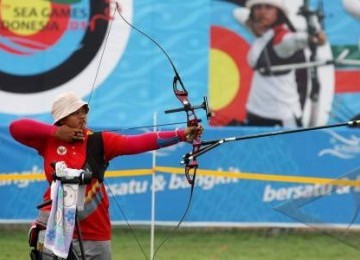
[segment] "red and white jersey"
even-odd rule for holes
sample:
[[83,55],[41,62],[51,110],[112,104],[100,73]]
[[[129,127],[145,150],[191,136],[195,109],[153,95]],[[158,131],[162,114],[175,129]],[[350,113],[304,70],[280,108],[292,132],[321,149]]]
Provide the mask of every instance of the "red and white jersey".
[[[14,121],[10,125],[10,132],[14,139],[23,144],[36,150],[44,158],[44,169],[47,181],[51,183],[53,179],[54,168],[50,165],[55,162],[64,161],[68,168],[77,169],[82,169],[87,159],[87,141],[92,132],[84,129],[85,141],[81,142],[66,142],[59,140],[54,136],[57,126],[46,124],[30,119],[22,119]],[[84,212],[79,212],[81,232],[84,240],[88,240],[103,241],[111,239],[111,228],[109,212],[109,199],[104,184],[94,177],[86,186]],[[107,162],[118,156],[125,155],[136,154],[175,144],[175,143],[186,140],[184,130],[177,130],[175,131],[152,132],[139,135],[122,135],[110,132],[102,132],[104,159]],[[46,223],[49,212],[51,208],[49,206],[42,209],[39,216],[42,222]],[[50,200],[50,186],[45,192],[43,197],[45,201]],[[76,237],[76,231],[73,236]]]
[[[294,70],[287,70],[281,73],[265,73],[255,70],[249,95],[246,107],[248,111],[259,116],[278,120],[282,121],[284,126],[291,127],[296,126],[295,117],[300,118],[302,113]],[[307,47],[308,33],[300,32],[292,32],[284,25],[279,25],[268,30],[264,35],[256,39],[251,48],[248,54],[248,62],[253,68],[266,67],[293,63],[295,53]]]

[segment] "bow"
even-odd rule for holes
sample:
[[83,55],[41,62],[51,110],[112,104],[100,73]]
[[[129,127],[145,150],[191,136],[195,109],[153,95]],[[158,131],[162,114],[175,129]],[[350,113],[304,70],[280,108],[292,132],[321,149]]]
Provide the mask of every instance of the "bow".
[[[170,64],[174,72],[173,85],[173,91],[175,96],[181,103],[182,107],[168,110],[164,113],[175,113],[184,111],[186,114],[186,123],[188,127],[198,126],[201,121],[196,114],[196,109],[202,109],[206,111],[207,118],[209,118],[211,114],[209,110],[208,102],[206,97],[204,97],[203,102],[199,105],[192,105],[189,99],[189,94],[171,58],[162,46],[158,42],[143,31],[131,24],[122,14],[121,7],[117,1],[115,1],[114,13],[110,17],[111,20],[115,19],[115,14],[118,13],[122,20],[129,26],[153,42],[162,52],[166,57]],[[196,175],[196,171],[198,167],[198,163],[195,157],[188,159],[184,159],[183,163],[185,166],[185,175],[188,182],[191,186],[190,194],[186,209],[178,224],[174,229],[174,232],[179,227],[185,218],[190,207],[193,193]],[[125,219],[130,230],[142,252],[145,258],[147,258],[143,248],[139,242],[124,212],[119,205],[115,199],[115,201],[117,206]],[[201,148],[201,142],[200,135],[197,135],[192,141],[192,150],[189,154],[195,154]],[[104,51],[107,44],[108,38],[111,28],[111,23],[105,38],[105,40],[103,49],[100,58],[97,71],[95,75],[95,82],[99,72],[99,68],[101,64]],[[153,259],[162,245],[168,240],[170,236],[167,236],[159,245],[154,254],[150,257]],[[94,82],[91,93],[92,94],[95,83]]]
[[[186,122],[188,127],[198,126],[201,121],[196,114],[196,109],[201,109],[205,110],[207,119],[211,116],[208,104],[207,97],[204,97],[202,104],[198,105],[192,105],[189,100],[189,94],[172,60],[168,54],[162,46],[153,38],[143,31],[136,27],[125,19],[122,14],[120,5],[116,1],[116,9],[119,15],[123,20],[127,24],[134,29],[154,43],[162,52],[166,57],[170,64],[174,72],[173,85],[173,91],[176,98],[181,102],[182,106],[181,108],[170,109],[165,111],[165,113],[174,113],[184,111],[186,114]],[[198,163],[195,157],[189,160],[185,158],[182,162],[185,166],[184,172],[186,177],[189,184],[193,185],[195,181],[196,175],[196,171],[198,167]],[[192,140],[192,154],[197,152],[201,146],[201,140],[199,135]]]
[[[310,0],[304,0],[304,4],[300,9],[299,14],[305,18],[307,26],[307,31],[310,37],[310,38],[315,37],[320,28],[319,28],[324,18],[323,9],[323,5],[319,6],[317,10],[312,10],[310,7]],[[311,66],[310,69],[311,87],[310,98],[312,103],[311,108],[311,112],[310,121],[309,125],[312,126],[316,125],[317,117],[318,105],[320,89],[320,84],[319,82],[317,66]],[[317,45],[315,41],[311,40],[309,42],[309,48],[311,53],[310,58],[310,62],[313,63],[317,60]]]
[[[170,64],[174,72],[173,85],[173,91],[175,96],[181,103],[183,107],[167,110],[166,109],[165,113],[174,113],[184,111],[186,114],[186,122],[188,127],[198,126],[201,121],[196,114],[196,109],[204,109],[206,112],[206,116],[208,119],[211,115],[206,96],[201,105],[192,105],[189,100],[189,94],[172,60],[168,54],[162,46],[153,38],[143,31],[136,27],[125,19],[122,14],[120,5],[116,1],[116,8],[117,12],[124,22],[132,28],[147,38],[155,44],[162,52],[166,57]],[[189,210],[191,203],[194,189],[197,167],[198,169],[198,163],[195,156],[191,159],[182,160],[185,167],[185,175],[189,184],[191,185],[189,199],[185,210],[180,220],[177,225],[173,230],[173,232],[168,234],[162,241],[156,249],[154,253],[151,257],[154,259],[159,250],[164,243],[169,239],[171,234],[178,229],[181,224],[185,218]],[[199,151],[201,146],[201,142],[200,135],[197,135],[192,141],[192,152],[187,154],[193,154]],[[141,249],[142,248],[138,241],[137,241]],[[134,236],[136,240],[136,236]]]

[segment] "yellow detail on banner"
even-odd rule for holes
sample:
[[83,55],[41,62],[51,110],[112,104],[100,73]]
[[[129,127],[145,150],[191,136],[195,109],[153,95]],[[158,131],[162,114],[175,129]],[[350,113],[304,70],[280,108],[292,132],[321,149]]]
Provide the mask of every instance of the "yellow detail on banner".
[[136,176],[151,175],[155,172],[154,171],[153,169],[135,169],[133,170],[112,171],[106,171],[105,176],[106,177],[125,177]]
[[[295,183],[322,184],[327,185],[355,186],[360,186],[360,180],[354,181],[355,180],[338,179],[324,178],[310,177],[296,176],[278,175],[262,174],[254,173],[232,172],[219,171],[215,170],[209,170],[197,169],[197,175],[213,176],[220,177],[224,177],[242,179],[264,181],[280,182]],[[182,174],[185,170],[181,168],[167,167],[155,167],[155,171],[158,172],[176,174]]]
[[[352,186],[356,187],[360,187],[360,180],[334,179],[329,178],[307,177],[299,176],[277,175],[253,173],[219,171],[215,170],[211,170],[197,169],[197,175],[208,176],[224,177],[233,178],[247,180],[264,181],[275,182],[298,183],[318,184],[327,185]],[[123,177],[152,175],[155,172],[173,174],[184,174],[184,168],[168,167],[156,167],[153,169],[139,169],[127,170],[107,171],[105,175],[108,178]],[[46,179],[43,174],[33,173],[35,174],[0,174],[0,181],[21,180],[35,180],[42,181]]]
[[28,173],[30,174],[0,174],[0,181],[20,180],[37,180],[41,181],[46,179],[45,178],[44,174],[32,173]]

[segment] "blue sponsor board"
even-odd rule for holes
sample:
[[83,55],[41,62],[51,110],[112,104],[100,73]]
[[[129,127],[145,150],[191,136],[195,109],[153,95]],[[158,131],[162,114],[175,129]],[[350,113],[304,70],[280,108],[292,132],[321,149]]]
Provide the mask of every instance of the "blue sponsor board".
[[[224,144],[199,158],[200,166],[190,211],[185,222],[194,225],[257,226],[298,225],[307,224],[315,218],[320,224],[345,226],[350,223],[355,209],[359,203],[359,186],[338,186],[333,184],[340,180],[355,180],[360,179],[358,167],[360,162],[360,132],[356,129],[341,128],[330,130],[323,130],[296,134],[282,135]],[[155,174],[153,185],[151,176],[106,177],[106,186],[110,196],[112,221],[125,221],[118,206],[124,210],[129,221],[148,223],[151,218],[151,206],[152,186],[155,190],[156,202],[155,213],[156,221],[173,224],[179,220],[186,208],[190,192],[190,186],[183,174],[172,174],[161,171]],[[36,217],[36,205],[42,201],[42,193],[48,184],[44,181],[24,180],[5,180],[0,182],[0,195],[3,199],[0,217],[3,221],[29,221]],[[2,161],[0,170],[2,175],[11,174],[40,173],[42,168],[41,161],[36,153],[16,143],[8,134],[7,129],[2,129],[1,134],[2,145],[1,154]],[[109,173],[127,169],[150,169],[153,161],[151,152],[140,155],[120,157],[113,160],[108,169]],[[182,143],[173,147],[163,149],[157,152],[156,166],[169,167],[179,167],[179,173],[183,172],[179,163],[183,154],[189,151],[190,146]],[[205,133],[206,140],[227,136],[243,136],[263,132],[271,129],[252,128],[212,129]],[[300,220],[288,215],[288,208],[297,209],[302,214]],[[213,170],[209,176],[205,170]],[[286,177],[294,177],[290,181]]]

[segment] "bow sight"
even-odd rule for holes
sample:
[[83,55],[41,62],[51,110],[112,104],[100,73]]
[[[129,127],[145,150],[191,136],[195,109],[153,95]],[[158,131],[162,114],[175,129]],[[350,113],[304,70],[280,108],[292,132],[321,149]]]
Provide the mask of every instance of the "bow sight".
[[[203,101],[200,105],[196,105],[192,106],[191,105],[187,100],[183,100],[182,103],[183,103],[183,107],[182,108],[178,108],[166,110],[165,111],[166,114],[173,113],[175,113],[185,111],[185,112],[198,109],[202,109],[205,110],[206,116],[208,120],[213,115],[209,108],[208,101],[207,97],[205,96],[203,97]],[[201,119],[198,119],[198,122],[201,122]]]

